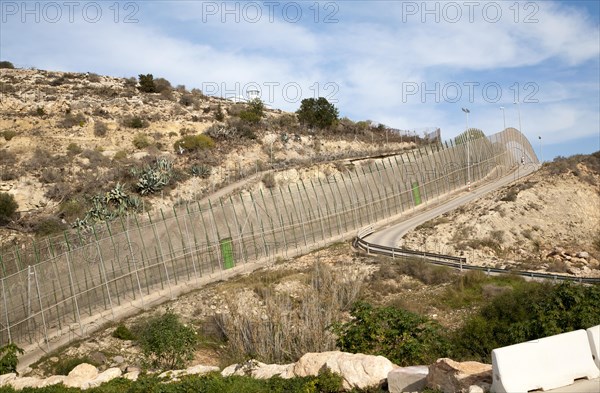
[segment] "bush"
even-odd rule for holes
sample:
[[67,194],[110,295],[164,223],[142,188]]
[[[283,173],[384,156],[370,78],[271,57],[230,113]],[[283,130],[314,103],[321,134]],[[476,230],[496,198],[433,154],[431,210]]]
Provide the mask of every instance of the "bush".
[[193,165],[190,169],[190,174],[191,172],[192,176],[199,177],[203,179],[205,179],[209,178],[212,172],[211,168],[209,166],[203,165]]
[[564,283],[558,285],[530,283],[525,286],[519,286],[496,297],[475,315],[468,319],[463,328],[459,330],[455,339],[457,356],[490,363],[492,349],[522,342],[593,326],[600,324],[600,286],[582,286]]
[[100,121],[96,121],[94,125],[94,135],[97,137],[102,137],[106,136],[108,130],[108,126],[104,122]]
[[2,135],[6,141],[9,141],[17,135],[16,131],[12,130],[7,130],[3,132]]
[[207,135],[202,134],[198,135],[186,135],[174,143],[174,148],[177,153],[180,149],[184,149],[185,151],[190,152],[198,150],[202,150],[214,147],[215,143],[213,139]]
[[364,302],[357,302],[351,311],[352,321],[334,326],[334,331],[338,336],[337,344],[341,350],[356,353],[361,353],[385,356],[392,362],[401,366],[406,366],[418,364],[429,364],[440,358],[448,355],[450,346],[443,334],[440,326],[427,318],[411,312],[393,307],[384,307],[376,308]]
[[17,202],[15,200],[14,196],[10,194],[2,192],[0,195],[0,224],[4,224],[8,222],[12,217],[17,210],[18,206]]
[[16,373],[16,370],[18,362],[18,354],[24,354],[24,350],[12,343],[4,346],[0,347],[0,375],[11,373]]
[[173,313],[172,310],[167,310],[166,314],[152,318],[138,328],[139,343],[147,362],[154,367],[168,370],[173,369],[184,368],[186,363],[193,359],[195,348],[198,342],[197,335],[193,328],[181,323],[178,316]]
[[123,125],[129,128],[138,129],[144,128],[148,127],[148,122],[140,118],[140,117],[135,116],[133,117],[128,117],[123,120]]
[[296,112],[299,122],[306,125],[309,127],[327,128],[333,125],[338,119],[338,111],[333,104],[329,103],[327,99],[322,97],[317,98],[302,99],[300,108]]
[[243,110],[239,114],[240,119],[250,124],[257,125],[264,116],[265,107],[263,103],[260,99],[256,98],[252,100],[247,104],[247,109]]
[[147,75],[140,74],[139,77],[139,85],[138,89],[143,92],[149,93],[153,93],[157,91],[155,86],[154,79],[152,74],[145,74]]
[[83,150],[80,146],[75,143],[70,143],[66,148],[68,155],[73,156],[80,154]]
[[80,113],[74,115],[70,113],[67,113],[64,118],[59,124],[60,127],[65,128],[71,128],[75,126],[81,126],[85,125],[86,121],[86,119],[84,115]]
[[135,339],[135,335],[123,324],[119,324],[116,329],[115,329],[111,335],[113,337],[122,340],[133,340]]
[[41,236],[45,236],[62,232],[69,228],[58,218],[54,216],[47,216],[38,219],[34,224],[32,229],[36,234]]
[[13,69],[15,68],[13,64],[11,62],[7,61],[0,61],[0,69]]
[[263,183],[266,188],[272,188],[276,186],[276,182],[275,177],[273,173],[270,172],[263,175],[262,180]]
[[146,135],[142,133],[139,133],[134,136],[132,143],[137,149],[142,149],[147,147],[151,145],[150,141]]
[[223,121],[224,119],[224,115],[221,104],[218,104],[217,109],[215,113],[215,120],[219,122]]

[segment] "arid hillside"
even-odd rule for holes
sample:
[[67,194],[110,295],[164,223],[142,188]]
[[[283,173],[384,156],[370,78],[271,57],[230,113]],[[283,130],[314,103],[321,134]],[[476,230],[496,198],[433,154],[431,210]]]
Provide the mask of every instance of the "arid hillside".
[[470,263],[496,267],[513,267],[518,269],[547,271],[585,276],[600,276],[600,151],[592,155],[560,158],[545,164],[541,170],[514,184],[420,226],[405,236],[401,245],[408,248],[421,249],[468,257]]
[[[51,234],[96,220],[110,219],[125,212],[157,212],[185,201],[196,200],[230,184],[242,181],[241,187],[270,187],[289,177],[312,176],[316,173],[337,170],[333,160],[405,149],[423,141],[418,138],[402,141],[394,134],[386,135],[385,128],[372,128],[367,121],[356,122],[343,118],[327,129],[311,129],[299,123],[295,114],[260,107],[258,116],[250,104],[206,96],[200,90],[174,86],[164,79],[151,77],[150,84],[141,78],[117,78],[92,74],[57,72],[29,69],[0,69],[0,191],[13,195],[18,205],[17,211],[2,229],[1,243],[22,243],[29,237]],[[287,169],[293,172],[270,174],[266,171],[281,171]]]

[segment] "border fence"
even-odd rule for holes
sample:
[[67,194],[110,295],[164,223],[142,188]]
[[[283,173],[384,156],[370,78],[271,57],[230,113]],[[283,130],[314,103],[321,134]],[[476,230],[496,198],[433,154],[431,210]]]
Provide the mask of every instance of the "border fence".
[[469,178],[474,182],[504,176],[521,162],[523,156],[529,164],[539,162],[531,145],[517,129],[511,128],[490,136],[459,143],[450,141],[426,146],[383,158],[375,159],[331,176],[300,181],[294,184],[248,192],[205,203],[191,203],[157,215],[144,217],[131,216],[82,231],[66,232],[62,239],[47,239],[26,249],[16,248],[0,257],[0,346],[12,342],[30,351],[40,349],[44,353],[87,335],[103,322],[117,321],[125,308],[146,309],[158,295],[168,299],[179,293],[182,286],[193,287],[253,262],[273,260],[278,256],[293,257],[339,237],[352,237],[359,228],[407,211],[419,205],[438,201],[448,193],[466,186]]

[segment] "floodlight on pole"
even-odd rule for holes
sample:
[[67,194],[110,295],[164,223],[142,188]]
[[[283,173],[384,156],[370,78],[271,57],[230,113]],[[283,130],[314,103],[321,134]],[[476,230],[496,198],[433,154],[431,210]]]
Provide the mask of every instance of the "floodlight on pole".
[[468,122],[470,110],[466,108],[462,108],[462,111],[465,113],[466,117],[466,127],[465,136],[467,144],[467,163],[468,185],[468,189],[470,192],[471,188],[471,184],[470,167],[470,146],[469,129]]
[[503,118],[504,130],[506,130],[506,121],[505,112],[505,108],[506,107],[502,106],[499,108],[502,110],[503,114]]

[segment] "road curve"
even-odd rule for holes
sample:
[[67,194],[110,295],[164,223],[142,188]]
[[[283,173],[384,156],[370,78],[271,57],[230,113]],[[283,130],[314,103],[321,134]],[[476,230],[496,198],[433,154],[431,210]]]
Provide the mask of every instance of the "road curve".
[[511,172],[507,175],[489,183],[474,185],[471,191],[467,191],[452,199],[442,204],[424,211],[399,223],[375,232],[368,236],[368,242],[382,246],[393,247],[397,247],[400,239],[409,231],[419,225],[434,218],[468,203],[481,197],[493,191],[505,186],[518,179],[528,175],[539,169],[539,165],[530,165],[518,168]]

